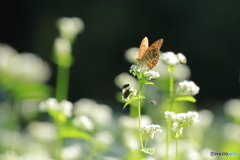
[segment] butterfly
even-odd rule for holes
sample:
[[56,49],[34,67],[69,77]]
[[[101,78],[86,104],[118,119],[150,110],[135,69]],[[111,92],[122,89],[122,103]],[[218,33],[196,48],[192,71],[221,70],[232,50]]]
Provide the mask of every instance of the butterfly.
[[162,45],[163,41],[163,39],[156,40],[149,48],[148,39],[147,37],[144,37],[140,45],[138,53],[137,61],[138,61],[140,66],[143,67],[147,67],[145,68],[151,69],[156,66],[157,63],[159,59],[160,55],[160,51],[159,51]]

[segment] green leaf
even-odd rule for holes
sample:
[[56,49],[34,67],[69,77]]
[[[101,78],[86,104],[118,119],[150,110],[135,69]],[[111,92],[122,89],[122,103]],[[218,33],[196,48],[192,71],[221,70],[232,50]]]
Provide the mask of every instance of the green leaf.
[[50,91],[51,91],[50,87],[44,84],[36,83],[21,83],[17,85],[13,88],[13,94],[16,99],[29,99],[33,98],[40,99],[47,99],[50,95]]
[[138,99],[143,99],[147,97],[141,96],[132,96],[129,101],[125,103],[123,108],[124,110],[126,106],[132,102]]
[[142,150],[139,149],[137,150],[131,151],[134,152],[140,152]]
[[145,148],[141,149],[141,151],[147,154],[150,154],[151,155],[155,152],[156,148]]
[[138,82],[144,84],[149,84],[154,85],[154,83],[149,81],[145,79],[139,79]]
[[134,97],[130,97],[132,98],[124,104],[123,108],[124,110],[126,106],[137,99],[139,98],[135,96],[132,96]]
[[72,127],[63,127],[62,129],[61,127],[58,135],[58,137],[65,138],[75,138],[82,139],[87,141],[91,141],[93,140],[91,136],[86,132],[76,129],[78,128]]
[[190,96],[180,96],[182,97],[177,97],[173,100],[176,101],[183,101],[196,102],[196,99],[194,97]]
[[65,114],[59,111],[51,110],[48,111],[48,112],[51,117],[52,117],[59,122],[64,123],[67,121],[67,118]]

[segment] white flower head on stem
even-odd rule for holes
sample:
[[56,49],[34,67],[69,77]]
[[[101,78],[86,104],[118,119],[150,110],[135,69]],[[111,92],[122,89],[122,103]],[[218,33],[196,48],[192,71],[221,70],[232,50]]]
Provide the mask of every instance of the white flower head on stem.
[[160,77],[160,74],[157,72],[152,70],[146,69],[148,68],[144,68],[134,65],[133,64],[130,68],[129,72],[133,74],[133,75],[138,77],[138,79],[143,78],[147,79],[148,80],[154,79]]
[[192,81],[185,81],[187,80],[184,81],[179,83],[179,85],[177,89],[177,94],[180,96],[190,95],[193,96],[199,93],[200,88]]
[[53,111],[63,113],[66,117],[70,117],[72,116],[72,112],[73,104],[71,102],[64,100],[59,103],[55,98],[50,98],[45,101],[40,103],[39,106],[40,111],[44,112],[49,111]]
[[181,63],[186,64],[187,63],[187,59],[186,58],[182,53],[178,53],[177,56],[178,59]]
[[177,55],[172,52],[166,52],[161,55],[161,59],[165,64],[170,65],[175,65],[181,63],[186,64],[187,61],[185,56],[181,53],[178,53]]
[[136,96],[137,92],[137,90],[133,87],[128,84],[126,84],[123,86],[122,95],[122,100],[126,102],[129,101],[131,96]]
[[94,129],[94,125],[92,121],[89,117],[85,115],[80,115],[82,116],[75,117],[73,120],[73,125],[81,129],[88,131],[92,131]]
[[155,125],[151,124],[153,125],[144,126],[140,128],[140,133],[144,135],[150,136],[153,140],[154,137],[154,133],[157,132],[162,132],[162,130],[160,126],[161,125]]
[[73,104],[70,102],[66,100],[62,100],[59,104],[62,112],[68,117],[71,117],[72,116],[72,112]]
[[190,112],[184,113],[179,113],[177,114],[173,112],[166,111],[165,114],[165,118],[166,116],[167,121],[171,121],[172,123],[172,129],[175,133],[175,137],[178,138],[182,135],[183,128],[199,122],[199,114],[196,112],[188,111]]
[[82,19],[75,17],[72,18],[64,17],[58,20],[57,26],[60,32],[61,36],[70,40],[70,41],[74,40],[77,35],[78,34],[82,32],[83,32],[84,27],[84,23]]

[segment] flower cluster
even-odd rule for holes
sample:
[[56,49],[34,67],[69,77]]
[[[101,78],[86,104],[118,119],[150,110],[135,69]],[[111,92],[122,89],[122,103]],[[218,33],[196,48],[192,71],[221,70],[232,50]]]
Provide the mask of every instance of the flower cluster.
[[155,71],[149,70],[147,68],[143,68],[135,65],[132,65],[130,68],[129,72],[133,74],[133,75],[138,77],[138,79],[144,78],[145,79],[149,80],[154,79],[160,77],[160,74],[159,73]]
[[84,115],[82,115],[75,117],[73,120],[73,125],[81,129],[88,131],[92,131],[94,128],[94,124],[90,118],[88,116]]
[[28,82],[39,83],[46,82],[50,77],[51,73],[48,64],[39,57],[37,55],[30,53],[23,53],[19,54],[16,50],[9,46],[5,44],[0,44],[0,67],[1,81],[3,84],[5,80],[7,84],[8,83],[12,83],[9,80],[16,82]]
[[84,26],[84,21],[83,23],[82,19],[75,17],[72,18],[64,17],[58,20],[57,26],[60,32],[61,36],[61,37],[71,40],[71,41],[75,39],[76,35],[82,32],[83,32]]
[[97,103],[93,100],[85,98],[83,98],[74,103],[74,116],[73,123],[75,126],[84,130],[91,131],[101,129],[106,127],[111,123],[112,119],[112,110],[109,105],[99,104]]
[[157,132],[162,132],[162,130],[160,126],[161,125],[152,125],[154,124],[150,125],[144,126],[140,128],[140,132],[141,134],[149,136],[153,139],[154,137],[154,133]]
[[136,96],[137,92],[137,90],[133,87],[128,84],[127,84],[123,86],[122,95],[122,100],[126,102],[129,101],[131,96]]
[[178,138],[179,138],[180,134],[181,136],[182,134],[183,127],[191,126],[191,125],[199,122],[199,114],[196,112],[188,111],[190,112],[184,113],[179,113],[177,114],[173,112],[166,111],[165,114],[165,119],[166,117],[167,121],[171,121],[172,123],[172,129],[175,133],[175,137]]
[[166,52],[161,55],[161,60],[168,65],[175,65],[181,63],[186,64],[187,61],[185,56],[181,53],[175,54],[172,52]]
[[72,112],[73,104],[71,102],[64,100],[60,102],[56,102],[58,101],[54,98],[50,98],[45,101],[40,103],[39,105],[40,111],[44,112],[47,111],[53,111],[57,112],[62,113],[67,117],[71,117],[72,116]]
[[200,88],[192,81],[185,81],[187,80],[184,81],[179,83],[179,85],[177,89],[177,94],[180,96],[191,95],[193,96],[199,93]]

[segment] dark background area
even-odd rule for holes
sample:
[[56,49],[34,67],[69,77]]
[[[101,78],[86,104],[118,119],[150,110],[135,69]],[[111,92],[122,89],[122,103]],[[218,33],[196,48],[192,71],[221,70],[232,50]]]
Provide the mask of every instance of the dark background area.
[[45,1],[35,0],[3,0],[0,5],[0,43],[6,43],[10,45],[19,52],[30,52],[35,53],[47,61],[51,65],[53,73],[49,84],[55,86],[56,66],[52,62],[52,47],[54,40],[59,34],[56,27],[56,20],[61,17],[79,17],[85,22],[85,31],[79,35],[74,45],[73,54],[75,58],[75,62],[71,69],[69,100],[73,102],[84,97],[96,99],[105,103],[114,103],[115,99],[115,93],[120,90],[115,86],[114,81],[115,76],[123,72],[127,72],[131,64],[127,63],[124,59],[124,51],[131,47],[138,47],[143,37],[147,36],[151,43],[160,38],[164,38],[164,43],[160,51],[172,51],[176,53],[180,52],[186,55],[191,72],[191,78],[200,88],[200,93],[196,97],[198,100],[198,107],[203,108],[210,108],[219,103],[231,98],[237,98],[240,92],[239,87],[239,78],[240,56],[239,52],[240,42],[240,1],[213,0],[193,1],[187,1],[183,0],[173,1],[154,0],[150,1],[135,1],[123,0],[119,1],[107,0],[98,1],[88,0],[60,0],[56,1],[52,0]]

